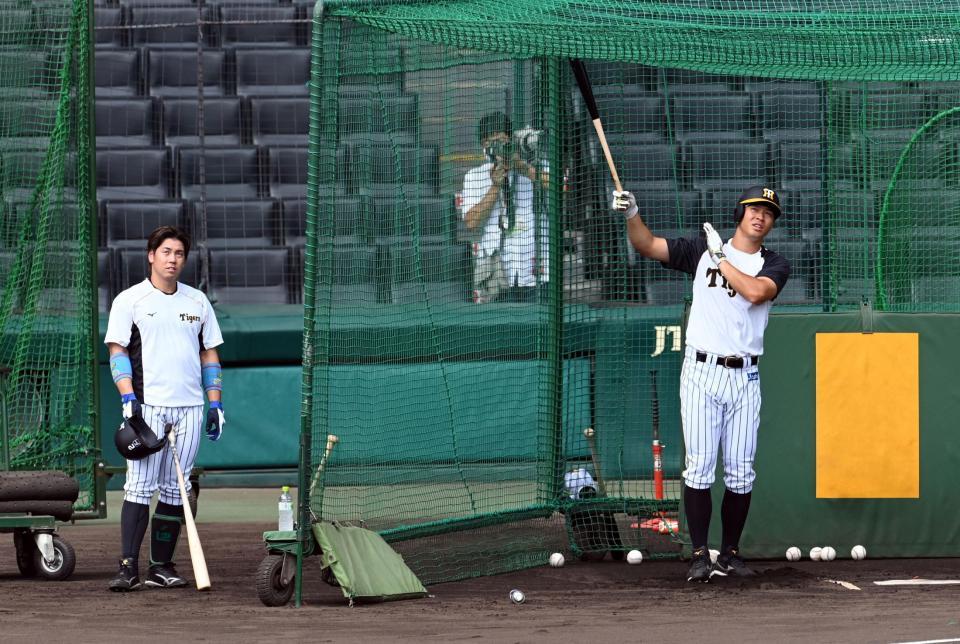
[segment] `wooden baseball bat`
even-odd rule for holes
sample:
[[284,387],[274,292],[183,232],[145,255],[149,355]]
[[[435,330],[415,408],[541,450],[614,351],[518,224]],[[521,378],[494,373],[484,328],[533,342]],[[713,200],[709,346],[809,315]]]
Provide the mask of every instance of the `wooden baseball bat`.
[[581,94],[584,100],[596,131],[608,166],[611,173],[615,188],[618,192],[622,190],[622,186],[607,142],[590,82],[585,65],[582,60],[576,59],[569,60]]
[[591,453],[591,457],[595,471],[595,475],[600,494],[606,497],[606,491],[605,484],[603,480],[600,460],[595,441],[595,431],[593,427],[586,427],[583,433],[588,442],[588,445]]
[[657,370],[651,370],[651,408],[653,469],[654,483],[654,493],[655,499],[660,500],[664,499],[664,488],[662,464],[662,446],[660,442],[660,418],[659,403],[657,389]]
[[316,471],[312,479],[308,494],[308,504],[312,497],[317,483],[328,461],[330,455],[335,445],[339,442],[339,438],[335,435],[329,433],[324,452],[321,458]]
[[173,453],[180,494],[184,512],[190,556],[195,579],[197,591],[205,591],[210,589],[211,585],[204,555],[192,512],[189,505],[184,476],[176,447],[175,430],[170,430],[167,435]]

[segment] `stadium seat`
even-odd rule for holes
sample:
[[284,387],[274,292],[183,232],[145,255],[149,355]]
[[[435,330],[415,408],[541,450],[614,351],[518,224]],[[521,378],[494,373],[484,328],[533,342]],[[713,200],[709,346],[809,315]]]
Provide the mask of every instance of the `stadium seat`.
[[227,47],[296,47],[299,43],[298,35],[300,30],[297,20],[299,12],[295,6],[264,6],[250,5],[238,6],[222,5],[220,9],[222,44]]
[[128,7],[157,6],[196,6],[196,0],[122,0],[122,4]]
[[771,142],[788,141],[820,141],[824,115],[824,107],[819,93],[761,93],[758,98],[761,135],[764,139]]
[[697,191],[638,190],[634,192],[640,214],[655,233],[659,235],[661,230],[675,228],[693,228],[702,224],[700,209],[700,195]]
[[59,68],[58,64],[53,60],[48,60],[47,54],[24,49],[0,51],[0,69],[10,70],[0,76],[0,98],[24,99],[39,98],[46,96],[51,92],[58,80],[57,74],[53,71]]
[[199,12],[195,6],[165,7],[149,6],[137,6],[128,8],[127,23],[133,47],[145,47],[158,48],[169,47],[183,49],[196,46],[198,41],[197,26],[198,19],[203,20],[204,41],[207,45],[213,40],[210,34],[213,13],[209,7],[201,8]]
[[763,143],[730,142],[732,143],[710,143],[690,144],[687,149],[688,161],[694,187],[701,189],[726,188],[768,183],[770,166],[768,145]]
[[785,221],[777,223],[778,227],[785,227],[801,231],[814,227],[820,227],[825,214],[822,194],[819,188],[812,190],[780,190],[779,195]]
[[846,101],[846,124],[841,121],[836,124],[841,128],[845,125],[854,133],[865,130],[873,137],[877,136],[875,132],[889,129],[905,131],[916,130],[935,114],[925,94],[912,88],[906,89],[879,91],[869,88],[865,92],[858,88],[843,96]]
[[[7,152],[2,155],[2,181],[0,187],[4,200],[10,203],[26,203],[32,200],[46,157],[46,153],[41,151],[25,151],[21,152]],[[64,158],[63,181],[64,188],[62,199],[68,201],[76,199],[76,182],[77,176],[76,155],[71,153]],[[51,189],[55,193],[59,191],[59,186],[52,185]],[[52,194],[54,200],[60,200],[59,196]]]
[[141,93],[141,66],[139,50],[104,50],[96,49],[94,69],[95,77],[95,93],[98,100],[104,98],[125,98],[137,96]]
[[[150,267],[145,249],[124,248],[115,251],[114,258],[119,264],[117,288],[118,293],[142,281],[148,277],[150,272]],[[202,252],[199,248],[192,247],[178,281],[194,288],[199,288],[201,274]]]
[[304,146],[308,143],[309,127],[309,100],[305,98],[252,98],[250,104],[253,144],[264,146]]
[[744,80],[744,90],[748,93],[757,95],[765,93],[796,93],[817,94],[820,90],[819,81],[805,81],[781,79],[748,78]]
[[123,147],[148,147],[157,144],[156,128],[159,118],[154,99],[145,98],[143,99],[111,99],[97,100],[95,104],[96,126],[96,143],[98,148]]
[[[335,245],[361,245],[372,241],[373,230],[374,226],[371,222],[372,213],[369,200],[363,196],[349,196],[341,194],[331,195],[329,189],[323,189],[321,193],[319,216],[323,226],[330,226],[328,207],[332,196],[334,209],[332,222]],[[306,221],[307,203],[305,199],[292,198],[283,200],[283,243],[292,247],[302,247],[306,241]]]
[[384,143],[386,144],[360,145],[353,147],[350,160],[351,168],[356,175],[360,189],[369,184],[426,184],[435,188],[439,180],[438,156],[436,147]]
[[650,94],[646,92],[630,93],[631,86],[595,87],[598,108],[603,117],[604,128],[613,141],[622,141],[633,143],[665,141],[665,129],[666,119],[665,102],[662,96]]
[[50,139],[56,120],[57,105],[55,101],[45,99],[19,100],[0,100],[0,150],[31,150],[44,149],[50,144]]
[[97,150],[96,169],[98,198],[103,201],[114,200],[169,199],[172,195],[172,177],[170,157],[166,149],[110,149],[112,150]]
[[124,7],[95,7],[94,14],[95,31],[94,33],[96,50],[125,47],[127,43],[128,32],[125,26]]
[[633,63],[606,61],[585,61],[586,66],[591,83],[597,88],[607,85],[621,85],[632,91],[655,91],[657,87],[656,69],[654,68]]
[[470,295],[471,258],[468,247],[464,244],[433,244],[421,246],[400,245],[390,247],[392,260],[390,273],[392,281],[391,295],[394,304],[414,303],[428,303],[433,304],[463,302],[468,302]]
[[732,140],[745,140],[753,137],[754,129],[754,120],[751,98],[745,94],[685,94],[672,97],[670,102],[676,138],[680,142]]
[[291,272],[288,256],[288,250],[284,248],[265,248],[261,249],[222,249],[210,251],[210,298],[219,305],[230,304],[284,304],[292,302],[292,294],[289,288],[288,276]]
[[98,311],[101,313],[107,313],[111,305],[114,294],[114,274],[112,256],[112,252],[107,249],[97,251],[97,277]]
[[14,46],[23,44],[25,35],[31,39],[26,42],[32,42],[37,36],[35,29],[34,16],[29,5],[13,6],[9,3],[2,6],[3,19],[2,28],[0,28],[0,46]]
[[279,198],[306,197],[306,191],[308,163],[308,150],[304,148],[272,148],[268,150],[269,158],[269,192],[271,197]]
[[[203,100],[204,146],[235,146],[244,143],[241,100],[236,98],[212,98]],[[166,99],[163,103],[163,128],[164,140],[168,146],[200,145],[199,124],[199,110],[200,104],[197,100],[185,99]]]
[[428,244],[449,243],[455,240],[456,218],[453,205],[453,199],[449,196],[418,196],[414,189],[405,197],[374,198],[371,203],[372,207],[372,231],[382,243],[385,237],[394,237],[398,243],[410,243],[418,239],[421,243]]
[[676,169],[678,161],[674,146],[667,144],[647,144],[628,147],[617,153],[616,160],[622,183],[631,190],[648,190],[671,189],[676,188],[680,181]]
[[[235,148],[181,149],[179,155],[179,172],[181,196],[185,199],[199,199],[205,189],[205,199],[212,200],[235,199],[255,199],[262,195],[259,150],[254,147]],[[201,183],[201,159],[203,159],[204,178]]]
[[310,77],[310,49],[303,49],[241,49],[236,51],[237,94],[248,97],[261,96],[309,96],[308,84]]
[[824,176],[824,165],[826,161],[823,149],[818,142],[782,142],[776,145],[775,151],[776,159],[776,175],[780,179],[775,183],[783,189],[799,191],[806,190],[819,190]]
[[[389,247],[333,247],[330,295],[333,306],[340,307],[365,303],[388,303],[391,299],[389,276]],[[321,284],[320,289],[326,288]]]
[[[272,200],[248,200],[244,201],[206,201],[205,206],[205,215],[207,244],[208,248],[261,248],[275,245],[279,242],[280,228],[280,203]],[[203,213],[200,202],[193,201],[193,230],[199,230]]]
[[[953,167],[956,149],[954,145],[928,140],[919,140],[912,148],[907,158],[901,166],[896,189],[910,188],[916,190],[942,190],[948,188],[948,174],[953,175],[955,171],[947,169]],[[906,142],[872,142],[869,146],[870,187],[877,190],[885,190],[891,182],[895,170],[906,147]],[[950,176],[949,180],[952,184],[956,177]]]
[[660,69],[653,72],[659,72],[659,90],[666,95],[681,93],[719,93],[739,90],[742,82],[742,77],[711,74],[683,69]]
[[145,249],[147,240],[151,232],[161,226],[173,226],[189,232],[183,201],[161,201],[143,202],[117,201],[115,202],[106,202],[103,207],[106,232],[106,245],[112,248],[128,248]]
[[[196,50],[160,50],[147,49],[148,85],[149,92],[151,96],[195,98],[198,94],[198,55]],[[222,96],[230,93],[228,74],[227,55],[224,50],[209,50],[202,51],[203,94],[208,97]]]

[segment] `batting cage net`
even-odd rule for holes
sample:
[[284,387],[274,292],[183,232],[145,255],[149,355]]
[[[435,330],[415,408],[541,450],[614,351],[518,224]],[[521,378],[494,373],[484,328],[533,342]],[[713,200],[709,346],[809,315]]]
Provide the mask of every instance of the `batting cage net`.
[[303,262],[305,329],[302,486],[310,486],[301,515],[358,524],[382,531],[427,583],[541,563],[566,544],[585,557],[637,548],[654,555],[672,552],[683,450],[678,411],[682,316],[690,279],[633,253],[621,215],[609,209],[614,182],[568,59],[584,60],[616,170],[655,235],[696,237],[705,221],[732,236],[737,196],[750,185],[776,190],[784,212],[766,243],[791,261],[792,277],[775,302],[779,311],[830,311],[859,306],[864,299],[898,310],[958,310],[958,195],[954,109],[960,92],[955,39],[960,8],[937,3],[791,2],[474,2],[331,2],[318,4],[313,24],[307,231],[296,257]]
[[0,280],[3,295],[0,304],[0,470],[62,470],[75,477],[81,485],[75,510],[97,510],[95,467],[98,457],[94,370],[97,333],[96,303],[98,262],[93,191],[91,134],[91,12],[86,2],[63,0],[26,2],[0,1]]

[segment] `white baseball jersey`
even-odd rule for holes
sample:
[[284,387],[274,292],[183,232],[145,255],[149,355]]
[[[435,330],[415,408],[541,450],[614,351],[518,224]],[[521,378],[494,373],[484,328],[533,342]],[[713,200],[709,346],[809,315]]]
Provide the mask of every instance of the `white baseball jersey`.
[[[549,235],[548,219],[545,213],[539,217],[540,231],[536,232],[537,218],[534,214],[533,201],[533,184],[529,179],[511,171],[505,180],[511,192],[515,221],[512,229],[504,231],[502,263],[505,275],[511,285],[524,287],[535,286],[548,280],[548,257]],[[491,188],[492,182],[490,175],[492,163],[488,162],[469,170],[465,175],[462,196],[462,216],[479,203]],[[479,250],[488,256],[500,248],[502,226],[506,228],[508,212],[504,205],[503,190],[492,210],[483,230]],[[540,243],[537,249],[537,236]]]
[[[693,274],[693,298],[687,330],[685,355],[681,372],[680,397],[685,453],[684,483],[692,489],[707,489],[713,484],[719,449],[723,449],[724,482],[727,489],[739,494],[751,492],[755,475],[753,467],[756,450],[761,398],[759,371],[752,358],[746,358],[742,367],[719,366],[716,359],[731,356],[760,356],[763,352],[763,337],[772,300],[753,305],[732,288],[710,258],[705,238],[667,240],[670,259],[663,265]],[[750,276],[771,278],[779,294],[789,277],[790,267],[785,258],[764,247],[752,254],[739,251],[728,240],[722,248],[733,266]]]
[[116,297],[110,311],[105,343],[115,343],[127,349],[133,369],[133,387],[138,399],[145,404],[167,407],[177,407],[203,405],[205,401],[201,378],[200,352],[221,345],[223,341],[216,317],[207,298],[201,291],[178,282],[176,293],[167,294],[153,286],[148,278],[122,292]]

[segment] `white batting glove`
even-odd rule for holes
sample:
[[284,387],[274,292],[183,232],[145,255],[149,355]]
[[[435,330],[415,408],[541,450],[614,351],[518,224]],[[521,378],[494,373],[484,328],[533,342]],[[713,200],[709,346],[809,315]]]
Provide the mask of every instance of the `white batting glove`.
[[712,226],[710,222],[703,223],[703,226],[706,236],[708,251],[712,260],[717,267],[721,262],[727,260],[722,248],[723,244],[722,239]]
[[624,220],[628,220],[638,215],[638,208],[635,197],[630,191],[619,191],[613,190],[613,196],[612,209],[619,212],[623,213]]

